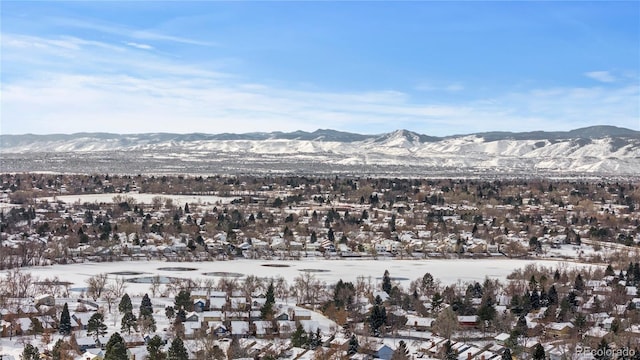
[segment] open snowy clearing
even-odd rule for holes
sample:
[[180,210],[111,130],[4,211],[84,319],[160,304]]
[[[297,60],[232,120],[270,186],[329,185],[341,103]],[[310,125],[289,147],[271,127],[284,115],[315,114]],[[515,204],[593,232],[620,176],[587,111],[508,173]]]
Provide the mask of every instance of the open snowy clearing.
[[55,202],[60,201],[67,204],[80,203],[114,203],[114,197],[120,196],[123,198],[133,198],[137,203],[152,204],[155,197],[159,197],[163,199],[171,199],[173,203],[179,206],[186,203],[193,204],[229,204],[238,197],[224,197],[205,195],[175,195],[144,193],[107,193],[105,194],[93,194],[71,195],[64,195],[52,197],[45,197],[37,199],[41,201]]
[[291,285],[296,277],[307,272],[329,285],[341,280],[355,282],[357,278],[362,276],[370,280],[373,285],[378,285],[385,270],[389,271],[393,280],[406,288],[412,280],[423,276],[427,271],[446,285],[458,282],[484,281],[485,277],[502,280],[514,270],[533,263],[549,267],[597,266],[546,260],[542,261],[503,259],[477,259],[397,260],[340,260],[306,259],[290,261],[260,260],[241,260],[206,262],[184,262],[174,263],[159,261],[124,262],[102,263],[88,263],[26,268],[22,271],[29,271],[32,275],[42,279],[56,276],[62,281],[72,282],[71,291],[82,291],[89,277],[102,273],[109,273],[110,279],[119,276],[129,280],[140,279],[141,283],[128,282],[127,289],[130,294],[143,294],[149,291],[149,283],[144,283],[145,279],[154,276],[196,279],[212,279],[216,281],[225,276],[241,280],[249,274],[264,278],[284,277]]
[[[481,259],[393,260],[340,260],[306,259],[294,261],[242,260],[203,262],[128,261],[108,263],[87,263],[25,268],[21,270],[31,273],[38,280],[57,278],[62,282],[70,282],[69,289],[72,297],[80,296],[86,287],[86,281],[89,277],[102,273],[108,273],[111,279],[120,276],[128,280],[142,279],[157,275],[163,278],[218,279],[227,276],[241,280],[248,275],[254,275],[265,278],[284,277],[290,285],[299,274],[310,273],[320,280],[332,285],[340,279],[355,282],[358,277],[363,276],[374,286],[379,289],[384,270],[389,270],[392,279],[404,287],[408,286],[411,281],[421,277],[428,271],[445,285],[459,282],[482,281],[487,277],[494,279],[504,280],[512,271],[533,263],[541,266],[566,268],[598,266],[594,265],[548,260]],[[0,339],[0,354],[12,355],[17,360],[23,348],[22,341],[29,338],[23,337],[20,341],[10,340],[6,338]],[[142,295],[150,292],[150,285],[146,283],[127,282],[126,292],[131,296],[134,303],[138,304]],[[312,313],[312,319],[320,324],[323,332],[330,333],[336,330],[329,330],[336,325],[320,314]],[[119,318],[115,312],[104,317],[110,333],[118,330]],[[161,309],[173,302],[173,297],[156,297],[152,299],[155,306]],[[35,339],[31,341],[41,349],[50,348],[54,341],[46,345]],[[159,316],[158,326],[160,330],[166,328],[170,325]],[[60,337],[55,335],[54,340]]]

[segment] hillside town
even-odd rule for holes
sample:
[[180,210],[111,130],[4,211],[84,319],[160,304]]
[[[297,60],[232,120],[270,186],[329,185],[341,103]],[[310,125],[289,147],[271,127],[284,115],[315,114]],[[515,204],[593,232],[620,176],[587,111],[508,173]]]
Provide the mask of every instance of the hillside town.
[[[1,174],[0,307],[2,359],[317,359],[403,359],[434,358],[451,360],[546,359],[640,359],[640,255],[640,190],[636,179],[523,179],[501,180],[473,179],[393,179],[342,177],[222,177],[18,174]],[[525,259],[539,261],[514,271],[504,280],[444,282],[429,273],[416,273],[410,282],[400,282],[384,265],[405,260],[433,261],[437,259],[458,262],[485,259]],[[381,261],[378,274],[363,274],[355,281],[323,282],[310,270],[290,281],[256,275],[234,276],[234,265],[246,260],[303,261],[307,259],[330,259],[341,263],[366,259]],[[191,262],[226,262],[230,271],[210,280],[149,276],[134,287],[122,264],[151,261],[177,264]],[[56,264],[98,266],[104,271],[85,278],[82,290],[70,289],[72,282],[55,274],[45,279],[32,276],[30,270]],[[545,261],[553,259],[589,266],[547,266]],[[171,271],[185,271],[176,264]],[[366,281],[372,275],[380,281]]]

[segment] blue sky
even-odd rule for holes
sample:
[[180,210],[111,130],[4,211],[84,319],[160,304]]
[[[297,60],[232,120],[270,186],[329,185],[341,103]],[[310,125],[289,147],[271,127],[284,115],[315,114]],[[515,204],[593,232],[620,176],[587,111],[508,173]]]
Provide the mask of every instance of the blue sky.
[[568,130],[586,126],[605,124],[640,130],[640,2],[523,2],[357,2],[215,2],[91,1],[55,2],[1,1],[1,107],[0,134],[97,132],[132,133],[147,132],[210,133],[231,132],[312,130],[326,128],[363,133],[380,133],[402,128],[437,136],[486,131]]

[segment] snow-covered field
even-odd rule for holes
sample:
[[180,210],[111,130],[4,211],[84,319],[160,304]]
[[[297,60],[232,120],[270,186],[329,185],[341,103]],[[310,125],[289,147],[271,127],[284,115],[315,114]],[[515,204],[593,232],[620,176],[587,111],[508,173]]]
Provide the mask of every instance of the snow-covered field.
[[[561,139],[552,136],[547,139],[537,136],[515,140],[513,136],[487,137],[481,134],[449,137],[424,141],[417,135],[403,130],[359,141],[323,141],[324,137],[320,136],[314,140],[270,138],[260,140],[238,139],[185,139],[176,134],[174,138],[160,139],[151,134],[121,135],[106,139],[96,135],[63,137],[56,140],[41,138],[18,139],[12,140],[7,137],[1,145],[4,156],[13,160],[4,159],[3,165],[12,171],[66,171],[94,172],[107,163],[111,174],[117,166],[127,165],[125,173],[144,171],[157,174],[161,170],[165,173],[200,173],[224,173],[232,169],[245,169],[250,173],[279,171],[289,165],[299,171],[301,163],[309,163],[313,166],[309,170],[328,167],[338,170],[342,166],[349,166],[349,173],[361,173],[351,167],[355,165],[379,174],[384,167],[409,166],[418,174],[432,174],[432,170],[470,171],[479,169],[519,174],[558,173],[636,175],[640,162],[640,148],[636,133],[628,133],[628,137],[606,136],[589,139],[584,136],[565,134]],[[107,161],[91,161],[79,166],[77,153],[84,157],[102,154],[106,155]],[[46,161],[38,154],[46,154]],[[266,160],[270,166],[262,168]],[[153,160],[152,166],[148,165],[149,160]]]
[[[32,275],[42,279],[58,276],[60,280],[73,283],[72,288],[77,291],[86,286],[86,280],[91,276],[102,273],[131,272],[143,273],[139,275],[126,275],[110,274],[110,279],[120,275],[127,279],[157,275],[169,277],[218,280],[226,273],[234,273],[240,281],[244,276],[251,275],[267,278],[283,277],[291,284],[295,278],[307,271],[312,273],[316,278],[331,285],[340,279],[355,282],[358,277],[370,278],[373,285],[378,285],[385,270],[389,271],[392,278],[406,288],[411,281],[421,277],[428,271],[445,285],[458,282],[477,281],[482,282],[486,277],[503,280],[514,270],[532,263],[548,266],[589,266],[558,261],[544,261],[501,259],[477,259],[397,260],[340,260],[306,259],[291,261],[242,260],[207,262],[188,262],[172,263],[160,261],[123,262],[105,263],[88,263],[26,268]],[[127,288],[129,293],[133,295],[143,294],[149,291],[149,284],[129,283]],[[194,268],[190,271],[177,271],[161,270],[168,267]],[[221,273],[208,276],[204,273]]]
[[137,203],[152,204],[155,197],[159,197],[163,199],[171,199],[175,205],[179,205],[187,203],[206,204],[228,204],[238,197],[224,197],[204,195],[175,195],[144,193],[132,193],[116,194],[112,193],[100,194],[65,195],[50,197],[43,197],[38,199],[41,201],[55,202],[60,201],[67,204],[80,203],[113,203],[113,199],[119,195],[125,198],[133,198]]
[[[88,263],[25,268],[21,270],[33,274],[34,280],[57,277],[61,281],[73,283],[69,286],[72,298],[78,297],[86,286],[86,281],[89,277],[102,273],[108,273],[111,279],[121,276],[127,279],[155,276],[199,279],[206,278],[217,280],[226,274],[235,275],[240,281],[244,276],[251,275],[267,278],[284,277],[291,285],[296,277],[306,272],[312,273],[316,278],[330,285],[341,279],[354,282],[362,275],[376,288],[380,287],[381,278],[385,270],[389,271],[392,279],[406,288],[412,280],[419,278],[428,272],[445,285],[462,281],[483,281],[486,277],[503,280],[514,270],[533,263],[549,267],[558,266],[568,268],[591,265],[548,260],[538,261],[529,260],[495,259],[381,260],[342,260],[306,259],[294,261],[243,260],[207,262],[182,262],[146,261],[103,263]],[[61,336],[55,333],[53,341],[46,345],[35,339],[24,337],[12,340],[5,338],[0,339],[0,354],[10,355],[18,359],[26,339],[31,341],[42,350],[51,346]],[[149,284],[128,283],[126,289],[136,306],[144,293],[150,292]],[[335,331],[335,324],[318,313],[314,313],[312,319],[320,324],[323,332],[328,333]],[[119,315],[115,311],[111,314],[107,313],[105,318],[110,333],[119,330]],[[157,297],[152,299],[155,307],[161,309],[172,303],[173,297]],[[158,329],[168,328],[169,324],[159,315]],[[180,271],[179,268],[191,268],[187,271]]]

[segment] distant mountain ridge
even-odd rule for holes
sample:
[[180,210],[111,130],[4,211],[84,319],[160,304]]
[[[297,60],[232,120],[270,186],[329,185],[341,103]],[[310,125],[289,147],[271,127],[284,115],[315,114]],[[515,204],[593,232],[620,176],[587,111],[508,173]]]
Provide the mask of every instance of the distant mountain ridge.
[[182,134],[162,133],[128,134],[90,133],[39,135],[0,135],[0,163],[3,171],[120,172],[177,173],[308,173],[325,172],[351,174],[422,176],[436,173],[475,174],[591,174],[640,176],[640,131],[610,126],[592,126],[569,131],[553,132],[490,132],[437,137],[404,130],[374,135],[368,135],[324,129],[314,131],[203,134],[199,133]]
[[580,128],[569,131],[546,132],[544,131],[522,132],[515,133],[509,132],[493,132],[477,133],[472,135],[480,136],[484,138],[488,141],[492,141],[509,139],[518,140],[547,140],[570,139],[598,139],[610,137],[640,138],[640,131],[635,131],[630,129],[611,126],[601,126],[603,125]]
[[278,132],[224,133],[217,134],[193,133],[182,134],[176,133],[151,133],[129,134],[106,133],[102,132],[90,133],[85,132],[69,134],[58,134],[36,135],[32,134],[16,135],[0,135],[0,148],[10,148],[20,144],[41,141],[64,141],[82,138],[91,138],[101,140],[133,140],[154,142],[177,141],[238,140],[293,140],[316,141],[349,142],[372,140],[379,143],[386,141],[391,138],[401,136],[410,141],[424,143],[469,136],[474,136],[482,138],[486,141],[511,140],[548,140],[571,139],[598,139],[610,137],[635,138],[640,140],[640,131],[612,126],[592,126],[568,131],[548,132],[544,131],[522,132],[488,132],[440,137],[426,135],[403,129],[388,133],[373,135],[369,135],[326,129],[321,129],[311,132],[302,131],[286,132]]

